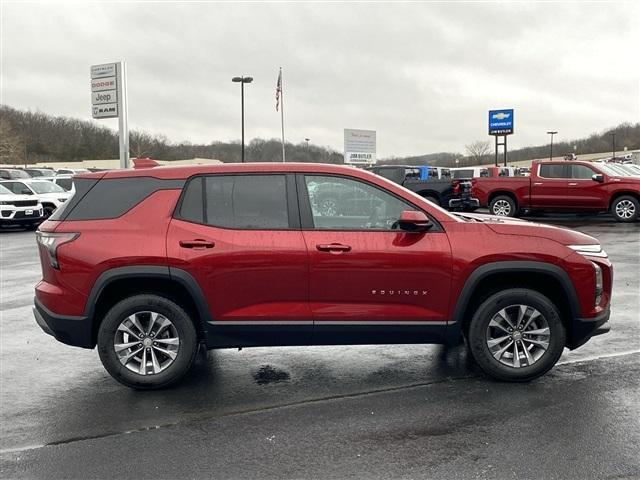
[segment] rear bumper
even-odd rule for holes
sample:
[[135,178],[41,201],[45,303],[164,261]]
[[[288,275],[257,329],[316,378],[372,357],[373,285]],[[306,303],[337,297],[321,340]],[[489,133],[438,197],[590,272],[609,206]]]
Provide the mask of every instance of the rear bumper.
[[55,314],[44,307],[36,298],[34,301],[33,311],[36,322],[42,329],[46,333],[53,336],[59,341],[66,344],[91,349],[95,347],[95,342],[93,337],[92,324],[91,320],[86,317],[80,317],[62,316]]
[[609,321],[610,315],[610,307],[607,307],[607,309],[597,316],[592,318],[578,318],[574,320],[570,340],[567,345],[572,350],[584,345],[591,337],[607,333],[610,331],[610,325]]
[[476,198],[470,197],[465,198],[454,198],[449,200],[449,208],[480,208],[480,201]]

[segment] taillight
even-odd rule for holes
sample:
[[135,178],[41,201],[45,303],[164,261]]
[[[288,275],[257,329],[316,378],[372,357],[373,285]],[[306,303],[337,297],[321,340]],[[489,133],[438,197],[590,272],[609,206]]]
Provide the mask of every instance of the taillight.
[[57,233],[37,231],[36,234],[37,241],[44,249],[48,257],[51,266],[56,269],[59,269],[59,266],[57,256],[57,248],[63,244],[68,243],[76,239],[81,234],[68,232]]

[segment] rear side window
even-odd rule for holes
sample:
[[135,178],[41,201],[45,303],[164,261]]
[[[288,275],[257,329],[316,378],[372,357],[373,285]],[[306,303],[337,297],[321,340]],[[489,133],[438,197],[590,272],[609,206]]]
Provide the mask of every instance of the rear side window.
[[[124,214],[147,197],[159,190],[178,189],[184,185],[184,180],[166,180],[147,177],[130,177],[128,178],[94,180],[76,178],[76,192],[71,199],[63,204],[66,208],[56,210],[56,214],[61,210],[61,214],[49,217],[53,220],[93,220],[117,218]],[[88,181],[93,184],[84,183]]]
[[[177,216],[182,219],[224,228],[276,230],[289,228],[286,181],[285,175],[217,175],[195,178],[188,183]],[[204,192],[204,201],[201,200]]]
[[566,170],[565,165],[557,164],[545,164],[540,166],[539,176],[545,178],[568,178]]

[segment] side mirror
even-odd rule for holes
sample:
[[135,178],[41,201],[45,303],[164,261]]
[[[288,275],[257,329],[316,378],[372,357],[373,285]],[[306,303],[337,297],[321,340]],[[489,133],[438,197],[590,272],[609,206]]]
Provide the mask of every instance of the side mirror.
[[593,174],[592,176],[592,180],[600,183],[604,182],[604,175],[602,174]]
[[26,188],[21,190],[21,194],[26,195],[33,195],[33,193],[30,189],[26,189]]
[[419,232],[429,230],[433,225],[424,212],[407,210],[401,213],[398,223],[400,229],[405,231],[414,232]]

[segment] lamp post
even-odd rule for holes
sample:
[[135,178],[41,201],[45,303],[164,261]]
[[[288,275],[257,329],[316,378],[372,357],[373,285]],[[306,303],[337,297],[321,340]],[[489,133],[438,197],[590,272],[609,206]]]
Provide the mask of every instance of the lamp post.
[[609,134],[612,138],[612,161],[614,161],[615,157],[615,139],[616,133],[611,133]]
[[242,140],[242,147],[241,160],[244,164],[245,156],[245,151],[244,128],[244,83],[250,83],[254,80],[252,77],[246,77],[242,76],[240,77],[233,77],[232,82],[236,83],[240,83],[241,87],[241,118]]
[[550,146],[550,160],[552,160],[553,154],[553,136],[559,132],[556,131],[547,131],[547,135],[548,133],[551,137]]
[[306,143],[306,149],[308,152],[309,148],[309,144],[310,138],[306,138],[304,139]]

